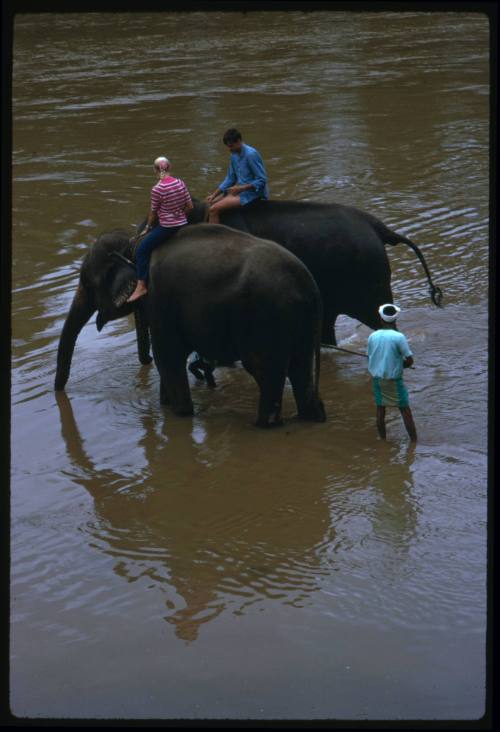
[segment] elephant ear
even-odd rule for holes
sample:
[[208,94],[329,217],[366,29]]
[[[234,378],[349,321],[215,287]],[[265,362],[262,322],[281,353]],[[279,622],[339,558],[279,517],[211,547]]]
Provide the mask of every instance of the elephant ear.
[[137,277],[135,271],[128,265],[119,265],[114,271],[111,283],[111,290],[110,294],[114,307],[119,308],[123,306],[134,290],[137,282]]

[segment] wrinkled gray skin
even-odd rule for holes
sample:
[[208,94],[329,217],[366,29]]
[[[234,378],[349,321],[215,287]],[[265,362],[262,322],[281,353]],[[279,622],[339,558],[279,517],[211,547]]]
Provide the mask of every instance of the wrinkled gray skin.
[[[242,207],[223,211],[220,216],[220,223],[276,242],[297,256],[308,268],[319,287],[323,304],[323,325],[322,342],[336,345],[335,320],[340,313],[358,320],[374,330],[378,327],[378,308],[381,304],[394,302],[391,287],[391,272],[385,246],[403,243],[410,247],[419,259],[426,275],[432,300],[437,305],[441,304],[442,292],[433,284],[425,259],[417,246],[406,237],[391,230],[374,216],[352,206],[333,203],[321,203],[302,201],[260,200]],[[195,199],[193,210],[188,213],[189,222],[196,223],[205,220],[208,205]]]
[[276,244],[224,226],[201,224],[184,228],[152,253],[147,296],[132,304],[124,302],[137,281],[134,269],[113,252],[130,257],[131,247],[127,232],[117,230],[101,235],[82,263],[80,282],[60,337],[55,382],[55,390],[63,390],[68,379],[74,347],[80,330],[96,309],[98,331],[107,322],[135,311],[141,363],[149,362],[148,325],[150,330],[154,360],[160,375],[160,401],[179,415],[192,415],[193,409],[186,369],[186,357],[195,350],[209,359],[220,362],[240,360],[247,371],[255,378],[260,390],[257,426],[281,425],[281,403],[286,376],[290,379],[300,418],[325,421],[324,408],[318,393],[321,320],[321,300],[316,284],[307,269],[297,258]]

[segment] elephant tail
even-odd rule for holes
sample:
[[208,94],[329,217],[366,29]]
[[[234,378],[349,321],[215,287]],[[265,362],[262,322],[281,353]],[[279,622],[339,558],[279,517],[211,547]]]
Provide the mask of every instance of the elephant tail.
[[403,243],[410,247],[415,253],[422,265],[426,275],[429,285],[430,296],[433,302],[437,307],[441,307],[443,296],[441,289],[433,283],[427,264],[425,260],[424,256],[417,245],[413,243],[410,239],[389,229],[380,222],[375,219],[375,227],[384,244],[395,245]]

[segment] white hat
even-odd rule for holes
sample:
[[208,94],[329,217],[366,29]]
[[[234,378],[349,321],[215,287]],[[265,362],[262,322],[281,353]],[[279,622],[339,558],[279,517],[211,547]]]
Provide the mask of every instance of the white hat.
[[[393,322],[397,319],[398,315],[401,311],[399,307],[393,304],[384,304],[379,307],[378,312],[381,318],[386,322]],[[387,308],[387,312],[385,312]]]

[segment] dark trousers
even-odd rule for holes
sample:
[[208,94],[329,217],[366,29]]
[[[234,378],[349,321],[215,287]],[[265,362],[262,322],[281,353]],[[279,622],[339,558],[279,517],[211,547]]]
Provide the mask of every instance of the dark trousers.
[[159,245],[169,239],[186,224],[175,227],[168,227],[156,226],[140,243],[137,248],[135,256],[136,260],[136,266],[138,279],[143,280],[147,282],[149,273],[149,264],[152,251]]

